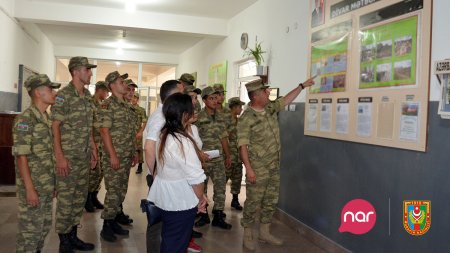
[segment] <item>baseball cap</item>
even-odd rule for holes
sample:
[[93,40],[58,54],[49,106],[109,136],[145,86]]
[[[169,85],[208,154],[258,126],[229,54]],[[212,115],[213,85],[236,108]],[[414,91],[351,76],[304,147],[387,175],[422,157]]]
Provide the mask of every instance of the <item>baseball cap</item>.
[[182,81],[188,83],[188,84],[193,85],[194,81],[195,83],[195,79],[191,74],[187,73],[183,73],[185,74],[182,74],[179,80],[180,81]]
[[236,105],[244,105],[246,104],[242,101],[241,101],[239,97],[233,97],[229,99],[228,102],[229,107]]
[[217,91],[212,87],[210,86],[208,86],[202,90],[201,97],[204,98],[206,96],[217,93]]
[[257,79],[252,81],[251,81],[245,84],[246,87],[248,92],[256,91],[256,90],[268,88],[271,86],[263,84],[262,79]]
[[134,82],[132,79],[125,79],[124,81],[128,86],[132,86],[136,88],[138,88],[137,84],[135,83]]
[[215,84],[214,83],[213,87],[216,91],[220,93],[224,93],[225,91],[223,85],[219,83]]
[[70,71],[76,67],[83,66],[84,66],[89,69],[91,68],[95,68],[98,66],[96,65],[90,64],[87,58],[86,57],[76,56],[77,57],[72,57],[69,62],[68,67],[69,71]]
[[95,84],[95,88],[96,90],[98,89],[102,89],[109,90],[105,81],[99,81]]
[[110,73],[106,76],[105,81],[108,85],[113,82],[117,80],[117,78],[122,77],[120,78],[124,79],[128,78],[128,74],[126,73],[122,75],[120,75],[118,71],[115,71]]
[[58,88],[62,85],[59,83],[55,83],[50,81],[50,80],[46,74],[34,74],[27,78],[27,79],[24,84],[24,85],[28,92],[29,91],[41,86],[47,86],[53,89],[54,88]]

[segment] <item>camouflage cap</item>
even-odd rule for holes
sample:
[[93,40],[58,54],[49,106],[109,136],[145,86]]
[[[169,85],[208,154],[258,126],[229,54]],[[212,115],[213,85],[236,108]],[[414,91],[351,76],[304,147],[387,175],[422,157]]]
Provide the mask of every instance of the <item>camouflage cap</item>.
[[125,80],[127,77],[128,79],[128,74],[126,73],[122,75],[120,75],[118,71],[115,71],[110,73],[106,76],[105,81],[108,85],[117,80],[117,78],[121,77],[121,78]]
[[190,86],[186,86],[185,90],[185,94],[188,94],[190,92],[194,92],[198,94],[201,94],[202,93],[200,89],[193,86],[194,85],[188,85]]
[[202,90],[201,97],[204,98],[206,96],[217,93],[217,91],[212,87],[210,86],[208,86]]
[[24,84],[24,85],[28,92],[29,92],[38,87],[43,86],[47,86],[51,88],[58,88],[62,85],[59,83],[55,83],[50,81],[50,80],[46,74],[36,74],[29,77],[28,77]]
[[190,84],[191,86],[195,81],[195,79],[191,74],[185,73],[183,74],[182,74],[179,80],[180,81],[182,81]]
[[139,92],[136,91],[134,94],[134,97],[139,98],[140,97]]
[[269,85],[267,85],[263,84],[262,79],[257,79],[252,81],[251,81],[245,84],[246,87],[248,92],[256,91],[257,90],[262,89],[269,88]]
[[229,107],[236,105],[244,105],[246,104],[242,101],[241,101],[239,97],[233,97],[229,99],[228,102]]
[[214,83],[213,88],[219,93],[224,93],[225,91],[223,85],[219,83],[215,84]]
[[125,79],[124,81],[128,86],[132,86],[136,88],[138,88],[137,84],[135,83],[134,82],[132,79]]
[[95,84],[95,88],[96,90],[99,89],[109,90],[105,81],[99,81]]
[[90,64],[87,58],[86,57],[76,56],[78,57],[73,57],[70,59],[68,67],[69,71],[70,71],[76,67],[83,66],[84,66],[89,69],[91,68],[95,68],[98,66],[96,65]]

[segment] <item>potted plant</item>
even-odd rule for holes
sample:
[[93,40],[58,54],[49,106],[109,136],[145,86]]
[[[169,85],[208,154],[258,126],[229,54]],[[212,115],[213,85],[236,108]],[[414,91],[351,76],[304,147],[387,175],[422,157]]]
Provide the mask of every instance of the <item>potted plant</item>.
[[248,56],[246,57],[252,56],[255,60],[257,65],[256,67],[257,71],[256,75],[266,75],[267,73],[267,69],[266,67],[261,65],[264,61],[263,54],[267,52],[265,51],[263,51],[261,46],[261,42],[256,42],[255,45],[255,49],[249,48],[244,52],[244,56]]

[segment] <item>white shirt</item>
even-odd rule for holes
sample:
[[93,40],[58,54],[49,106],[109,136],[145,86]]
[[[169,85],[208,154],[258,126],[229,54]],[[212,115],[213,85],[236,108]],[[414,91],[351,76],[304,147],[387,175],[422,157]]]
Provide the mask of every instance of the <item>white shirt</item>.
[[165,123],[165,118],[162,111],[163,105],[164,104],[159,104],[157,108],[153,114],[152,114],[147,122],[146,126],[146,130],[147,134],[146,135],[146,139],[149,139],[155,141],[155,142],[159,140],[160,130],[164,127]]
[[201,150],[203,145],[203,143],[200,137],[197,126],[192,124],[191,127],[192,133],[191,137],[193,138],[196,143],[197,147]]
[[[164,163],[157,161],[157,174],[149,193],[148,200],[153,202],[158,207],[167,211],[175,211],[188,210],[197,206],[199,201],[191,185],[202,184],[206,178],[200,161],[195,150],[193,143],[187,138],[179,134],[176,134],[181,143],[171,135],[167,136],[164,152]],[[158,140],[157,145],[157,150],[159,150],[160,143]],[[157,151],[157,157],[159,156]]]

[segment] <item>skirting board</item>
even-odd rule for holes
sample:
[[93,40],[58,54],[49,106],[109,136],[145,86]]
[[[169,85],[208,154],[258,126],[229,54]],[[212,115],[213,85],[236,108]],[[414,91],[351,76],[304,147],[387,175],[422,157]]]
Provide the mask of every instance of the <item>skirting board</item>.
[[324,250],[328,252],[339,253],[350,253],[351,251],[338,244],[305,224],[299,221],[283,211],[278,209],[274,216],[284,224],[296,231],[311,242]]

